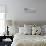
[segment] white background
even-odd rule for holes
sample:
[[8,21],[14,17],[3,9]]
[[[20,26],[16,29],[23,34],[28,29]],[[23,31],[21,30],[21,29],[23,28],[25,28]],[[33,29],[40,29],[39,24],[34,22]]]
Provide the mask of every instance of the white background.
[[[23,21],[46,21],[46,0],[0,0],[0,4],[7,4],[7,9],[8,13],[6,17],[8,17],[6,18],[10,20]],[[36,9],[36,13],[26,13],[24,12],[24,8],[35,8]]]

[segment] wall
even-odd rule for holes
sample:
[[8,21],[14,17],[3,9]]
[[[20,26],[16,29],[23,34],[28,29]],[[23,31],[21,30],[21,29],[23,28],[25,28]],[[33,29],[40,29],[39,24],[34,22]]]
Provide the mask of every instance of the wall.
[[[7,4],[7,9],[8,13],[6,17],[8,19],[6,20],[10,20],[23,21],[46,21],[46,0],[0,0],[0,4]],[[24,8],[35,8],[36,9],[36,13],[26,13],[24,12]]]

